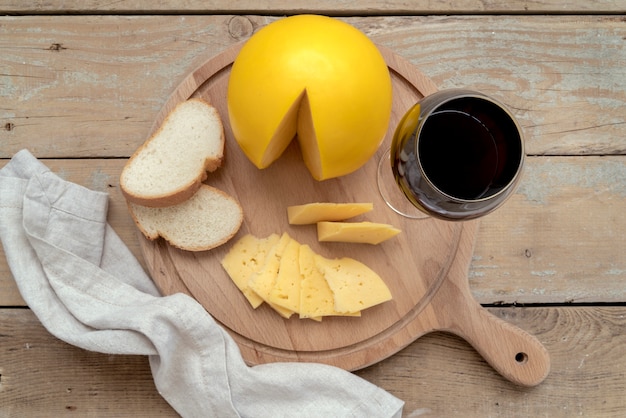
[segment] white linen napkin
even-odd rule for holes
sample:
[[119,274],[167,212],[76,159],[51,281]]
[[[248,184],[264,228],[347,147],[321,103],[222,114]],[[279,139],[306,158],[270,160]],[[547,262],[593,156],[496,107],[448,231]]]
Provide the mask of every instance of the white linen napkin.
[[274,363],[250,367],[245,364],[235,343],[196,300],[183,294],[162,297],[152,281],[106,220],[109,196],[61,179],[26,150],[21,150],[0,171],[0,236],[8,263],[23,298],[47,330],[61,340],[87,350],[111,354],[135,354],[148,356],[156,387],[167,402],[183,417],[401,417],[403,402],[382,389],[347,371],[326,365],[307,363]]

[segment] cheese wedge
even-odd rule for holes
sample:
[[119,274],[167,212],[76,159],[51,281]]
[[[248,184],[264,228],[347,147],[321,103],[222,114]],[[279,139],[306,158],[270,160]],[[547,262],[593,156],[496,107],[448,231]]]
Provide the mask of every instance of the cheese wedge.
[[248,286],[248,282],[251,276],[263,267],[267,254],[276,244],[280,238],[277,234],[273,234],[265,238],[258,238],[250,234],[247,234],[234,244],[231,249],[222,260],[221,264],[232,280],[246,298],[253,308],[256,308],[263,303],[263,299]]
[[275,305],[269,301],[269,296],[271,291],[274,286],[279,270],[282,255],[287,245],[292,239],[287,233],[283,233],[277,243],[271,248],[267,254],[263,265],[260,270],[251,275],[248,281],[248,287],[252,290],[266,302],[283,317],[288,318],[294,313],[289,310]]
[[337,242],[364,243],[376,245],[393,237],[402,231],[388,224],[368,222],[317,222],[317,228],[318,240],[321,242]]
[[316,254],[315,259],[316,266],[323,275],[333,293],[335,312],[357,312],[387,301],[392,299],[390,291],[379,275],[362,263],[350,258],[328,259]]
[[274,285],[269,294],[268,299],[269,303],[293,312],[300,310],[300,286],[302,279],[299,262],[299,254],[301,245],[295,240],[291,239],[287,244],[281,256],[279,270]]
[[287,208],[289,224],[295,225],[312,224],[322,221],[338,221],[348,219],[373,210],[373,203],[337,203],[317,202],[307,204],[290,206]]

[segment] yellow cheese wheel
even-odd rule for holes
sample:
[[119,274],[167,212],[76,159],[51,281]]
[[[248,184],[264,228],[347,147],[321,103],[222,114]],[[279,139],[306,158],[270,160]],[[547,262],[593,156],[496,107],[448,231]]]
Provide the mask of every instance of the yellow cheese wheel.
[[251,162],[259,168],[266,168],[278,158],[297,134],[305,164],[315,179],[322,180],[346,175],[358,169],[374,155],[387,131],[392,107],[392,90],[390,74],[384,59],[375,45],[367,36],[354,27],[337,19],[314,15],[298,15],[276,21],[263,28],[248,40],[235,60],[229,78],[227,98],[230,122],[235,139]]

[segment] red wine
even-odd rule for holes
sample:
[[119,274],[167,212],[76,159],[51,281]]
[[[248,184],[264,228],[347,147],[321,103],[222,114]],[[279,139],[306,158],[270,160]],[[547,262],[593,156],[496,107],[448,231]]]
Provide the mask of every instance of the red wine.
[[441,191],[450,196],[461,199],[479,199],[488,193],[495,177],[498,164],[498,149],[494,139],[487,127],[479,120],[467,113],[451,110],[446,110],[431,114],[428,120],[424,125],[420,134],[419,149],[418,154],[425,176]]
[[511,115],[501,105],[479,93],[464,91],[437,92],[423,99],[406,113],[395,132],[391,148],[391,158],[392,170],[397,183],[404,194],[415,206],[432,215],[447,219],[469,219],[486,214],[501,204],[512,192],[519,179],[524,155],[521,130]]

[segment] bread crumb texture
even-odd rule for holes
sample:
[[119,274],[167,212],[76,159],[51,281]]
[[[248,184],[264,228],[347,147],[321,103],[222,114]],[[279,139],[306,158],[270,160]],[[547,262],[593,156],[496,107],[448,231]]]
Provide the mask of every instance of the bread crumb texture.
[[144,235],[151,240],[162,237],[172,245],[183,250],[200,251],[212,249],[224,243],[234,236],[240,227],[243,220],[243,212],[238,202],[227,194],[213,187],[203,184],[199,190],[189,199],[182,203],[168,207],[146,207],[129,202],[129,208],[135,222]]

